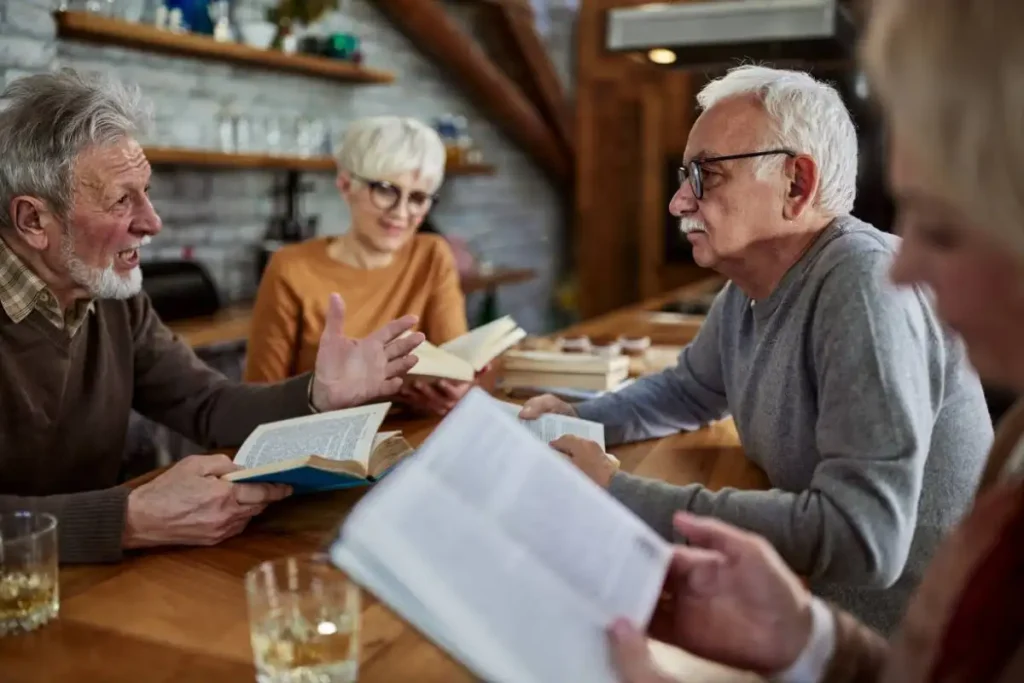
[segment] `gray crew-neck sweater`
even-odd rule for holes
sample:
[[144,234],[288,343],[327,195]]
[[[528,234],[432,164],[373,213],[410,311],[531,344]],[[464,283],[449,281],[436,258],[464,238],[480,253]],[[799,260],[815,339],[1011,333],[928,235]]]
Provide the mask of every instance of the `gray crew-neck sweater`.
[[671,517],[676,509],[712,516],[765,536],[795,571],[812,579],[814,588],[884,631],[894,626],[939,537],[965,513],[993,438],[991,422],[979,380],[968,363],[962,344],[944,330],[922,289],[892,286],[887,273],[899,239],[851,217],[835,219],[766,299],[754,302],[730,282],[716,298],[696,339],[682,351],[677,366],[620,391],[577,406],[581,417],[604,423],[609,443],[635,441],[697,428],[732,414],[747,456],[766,471],[773,488],[767,491],[708,490],[699,485],[675,486],[622,473],[615,475],[609,491],[667,538],[672,538]]

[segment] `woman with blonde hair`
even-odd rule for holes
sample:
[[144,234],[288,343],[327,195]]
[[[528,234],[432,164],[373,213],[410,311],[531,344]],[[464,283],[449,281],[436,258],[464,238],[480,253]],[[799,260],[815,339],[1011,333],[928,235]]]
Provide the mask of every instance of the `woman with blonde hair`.
[[[938,314],[963,337],[976,370],[990,381],[1024,393],[1024,40],[1024,2],[1013,0],[874,0],[861,55],[885,115],[891,141],[889,172],[903,242],[890,274],[897,284],[922,283],[933,291]],[[764,540],[716,521],[679,515],[676,526],[691,545],[676,548],[663,600],[652,621],[651,635],[704,657],[790,683],[1019,683],[1024,680],[1024,455],[1024,402],[1019,402],[1002,420],[973,509],[936,553],[895,637],[888,642],[847,614],[813,597]],[[652,661],[644,637],[625,621],[611,626],[614,660],[624,682],[651,683],[669,680]]]
[[[365,336],[385,321],[408,314],[419,316],[417,328],[433,344],[442,344],[467,332],[465,304],[453,252],[442,236],[417,232],[436,201],[444,176],[447,150],[435,130],[414,119],[390,115],[358,119],[348,127],[337,150],[337,186],[350,211],[349,229],[339,236],[325,237],[283,247],[272,256],[262,277],[255,302],[244,376],[250,382],[273,382],[312,370],[324,324],[329,293],[340,292],[346,306],[345,334],[356,339]],[[470,387],[466,382],[410,380],[398,398],[408,404],[436,414],[445,414]]]

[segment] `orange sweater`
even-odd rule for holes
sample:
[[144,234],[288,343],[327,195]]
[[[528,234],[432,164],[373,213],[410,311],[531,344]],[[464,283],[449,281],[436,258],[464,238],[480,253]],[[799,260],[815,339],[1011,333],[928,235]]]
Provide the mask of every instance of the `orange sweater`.
[[441,344],[467,332],[465,302],[451,249],[443,237],[420,233],[395,254],[392,264],[380,269],[361,269],[338,262],[327,254],[332,238],[319,238],[282,248],[272,256],[262,277],[255,304],[248,343],[245,380],[252,382],[275,382],[313,369],[325,318],[330,293],[338,292],[346,303],[345,334],[355,338],[365,337],[384,324],[405,314],[416,314],[420,319],[418,327],[432,343]]

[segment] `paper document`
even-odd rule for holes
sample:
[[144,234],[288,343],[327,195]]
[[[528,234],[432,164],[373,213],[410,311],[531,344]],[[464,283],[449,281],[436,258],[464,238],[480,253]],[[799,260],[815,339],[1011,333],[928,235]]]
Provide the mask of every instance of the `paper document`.
[[481,678],[498,683],[612,683],[617,680],[610,666],[606,630],[613,619],[623,615],[643,628],[649,619],[663,583],[672,548],[648,526],[541,441],[484,391],[474,388],[420,447],[417,456],[373,489],[351,513],[331,551],[337,565]]

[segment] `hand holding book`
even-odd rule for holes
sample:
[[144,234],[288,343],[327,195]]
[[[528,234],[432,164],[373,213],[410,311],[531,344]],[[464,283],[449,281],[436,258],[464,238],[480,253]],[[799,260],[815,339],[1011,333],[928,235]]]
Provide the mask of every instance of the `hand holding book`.
[[550,447],[563,454],[581,471],[596,484],[606,489],[610,486],[612,478],[619,468],[619,461],[605,452],[603,447],[595,441],[570,434],[566,434],[550,442]]
[[[419,412],[431,415],[444,416],[463,398],[476,383],[476,378],[473,382],[448,379],[437,379],[421,377],[408,377],[397,397],[402,403]],[[488,372],[491,367],[489,363],[475,375],[477,379],[482,375]]]

